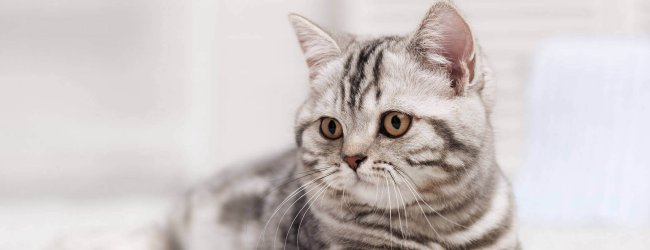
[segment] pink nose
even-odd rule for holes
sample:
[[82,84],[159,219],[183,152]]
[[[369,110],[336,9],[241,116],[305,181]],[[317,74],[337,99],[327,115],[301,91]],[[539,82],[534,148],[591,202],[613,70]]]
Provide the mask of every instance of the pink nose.
[[353,156],[344,156],[343,159],[349,166],[352,169],[356,171],[356,170],[358,167],[367,157],[363,155],[357,155]]

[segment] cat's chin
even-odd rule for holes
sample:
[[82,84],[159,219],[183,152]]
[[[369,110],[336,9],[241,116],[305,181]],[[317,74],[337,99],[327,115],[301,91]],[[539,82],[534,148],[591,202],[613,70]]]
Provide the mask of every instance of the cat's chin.
[[[377,183],[367,180],[359,179],[346,186],[346,192],[350,194],[351,198],[355,199],[358,203],[365,204],[384,209],[394,209],[401,206],[405,203],[409,204],[412,197],[406,195],[405,191],[400,188],[396,188],[401,191],[397,193],[392,185],[387,189],[386,185],[381,185],[381,182]],[[399,194],[403,192],[403,195]]]

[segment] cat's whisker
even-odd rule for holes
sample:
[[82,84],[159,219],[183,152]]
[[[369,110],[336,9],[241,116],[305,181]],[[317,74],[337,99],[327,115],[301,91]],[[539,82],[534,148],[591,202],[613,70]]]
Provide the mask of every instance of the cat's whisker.
[[[417,190],[416,189],[414,194],[421,199],[424,204],[433,212],[443,219],[444,220],[457,226],[467,229],[468,227],[464,225],[462,225],[446,217],[441,214],[427,203],[424,200]],[[413,185],[415,185],[414,182]],[[412,181],[412,178],[411,179]]]
[[[294,205],[301,199],[306,196],[311,192],[315,190],[319,190],[315,192],[317,193],[322,189],[324,185],[320,183],[313,188],[306,192],[295,200],[285,211],[280,220],[282,220],[290,208],[294,208]],[[276,237],[278,233],[280,224],[278,224],[278,226],[274,235],[274,237]],[[287,235],[289,234],[292,226],[292,222],[287,230]],[[277,240],[277,237],[274,241],[273,247],[275,250],[275,244]],[[284,245],[286,248],[286,239]]]
[[270,190],[270,191],[274,191],[285,185],[289,184],[304,178],[311,176],[315,174],[321,173],[329,168],[330,167],[325,167],[323,168],[318,168],[301,172],[299,172],[285,179],[290,179],[285,182],[280,184],[279,184],[271,189]]
[[[416,197],[416,203],[420,209],[423,217],[424,217],[430,227],[438,237],[440,237],[439,233],[437,231],[429,220],[424,211],[424,210],[420,204],[420,202]],[[407,187],[413,195],[415,197],[415,192],[410,185],[404,176],[398,171],[397,173],[406,181],[405,183]]]
[[[402,201],[402,205],[404,210],[405,220],[405,222],[407,230],[408,230],[409,226],[408,225],[408,214],[406,206],[406,202],[402,193],[401,190],[398,189],[398,191],[400,195]],[[396,182],[393,175],[391,173],[391,178]]]
[[266,222],[262,232],[260,235],[256,244],[256,249],[258,249],[261,242],[261,241],[265,239],[265,237],[266,231],[270,222],[276,214],[277,214],[284,204],[294,197],[298,194],[303,190],[308,188],[308,186],[319,180],[328,176],[332,174],[331,173],[321,177],[317,178],[302,185],[288,195],[278,206]]
[[[392,229],[392,206],[391,195],[390,190],[389,181],[386,175],[384,173],[383,177],[384,176],[388,194],[389,215],[389,234],[393,235],[392,234],[393,230]],[[390,247],[392,250],[392,242],[391,240]]]
[[[385,189],[381,188],[381,193],[379,197],[382,199],[382,203],[384,198],[384,193]],[[377,205],[374,209],[373,212],[374,214],[379,208],[380,203],[378,200]],[[377,185],[377,189],[379,189],[379,185]]]
[[[378,200],[380,196],[379,195],[379,185],[375,185],[376,187],[376,191],[375,200],[374,200],[376,204],[375,205],[372,212],[374,213],[376,211],[377,207],[378,203],[379,204]],[[383,196],[383,191],[382,194]]]
[[326,169],[329,167],[320,167],[322,168],[317,168],[307,169],[303,171],[297,171],[294,173],[292,173],[292,175],[285,178],[278,178],[274,180],[278,180],[290,178],[294,176],[308,173],[313,172],[321,171]]
[[325,168],[320,168],[312,169],[295,173],[290,176],[283,178],[279,178],[273,181],[284,181],[282,180],[288,181],[278,185],[280,186],[289,183],[294,180],[299,179],[312,174],[321,172],[329,168],[327,167],[323,167]]
[[[352,208],[351,208],[349,203],[347,199],[344,198],[346,198],[345,194],[346,196],[346,189],[342,189],[342,204],[346,204],[345,205],[348,211],[352,211]],[[341,210],[343,211],[342,207],[341,205]]]
[[[393,181],[393,186],[395,191],[396,197],[397,195],[401,199],[397,199],[397,197],[396,198],[397,203],[398,201],[398,205],[397,209],[399,222],[400,228],[401,233],[403,238],[407,238],[405,236],[403,226],[402,228],[401,214],[400,210],[401,208],[399,203],[402,203],[400,204],[404,205],[404,201],[400,191],[397,189],[397,185],[396,181],[390,171],[387,171]],[[404,207],[404,215],[405,217],[407,212],[405,206]]]
[[[268,227],[269,224],[273,218],[279,211],[285,203],[289,201],[298,194],[306,189],[310,187],[307,187],[312,184],[316,180],[312,180],[311,182],[304,184],[298,188],[294,191],[282,201],[280,205],[278,205],[274,212],[272,214],[267,221],[261,234],[257,244],[256,249],[260,247],[259,246],[260,241],[265,239],[266,231]],[[309,193],[309,190],[305,191]]]
[[[285,217],[289,210],[289,208],[291,208],[301,199],[307,195],[311,192],[324,185],[322,183],[318,183],[318,185],[311,189],[306,191],[301,196],[297,198],[290,204],[281,217],[280,220]],[[315,180],[310,181],[312,184],[317,181],[321,180],[334,174],[338,171],[334,170],[332,172],[328,173],[323,176],[313,179]],[[275,234],[276,236],[280,225],[278,224],[276,228]],[[275,240],[274,242],[274,247],[275,245]]]
[[[311,201],[325,192],[328,187],[328,186],[324,184],[320,184],[321,187],[316,193],[313,197],[309,198],[301,208],[296,214],[293,219],[289,224],[289,228],[285,236],[284,245],[284,249],[286,249],[288,237],[291,231],[291,229],[293,225],[296,220],[300,215],[301,212],[309,205]],[[298,244],[298,238],[296,238],[297,243],[295,244]]]
[[316,172],[328,169],[330,167],[328,166],[320,168],[315,168],[302,171],[299,171],[294,174],[294,176],[297,175],[305,174],[313,172]]
[[[405,238],[403,226],[401,218],[402,217],[401,213],[401,209],[400,205],[401,201],[400,201],[398,192],[397,187],[395,183],[394,178],[392,184],[393,184],[393,188],[396,198],[397,206],[398,220],[400,228],[400,232],[401,232],[403,238]],[[391,177],[392,179],[392,174]]]
[[[327,188],[330,188],[330,185],[326,184],[327,185],[325,190],[310,204],[305,212],[302,217],[299,223],[297,231],[296,244],[296,246],[298,250],[300,249],[299,245],[300,233],[300,228],[303,221],[308,212],[311,207],[311,205],[317,201],[318,201],[319,197],[320,199],[327,190]],[[285,246],[286,248],[286,243]]]
[[[279,219],[280,221],[285,217],[288,212],[296,203],[310,192],[311,192],[320,188],[322,184],[319,183],[314,187],[310,189],[305,191],[305,193],[300,196],[293,201],[287,208],[280,218]],[[274,235],[274,238],[278,233],[280,225],[280,223],[278,223]],[[277,239],[277,237],[273,242],[273,247],[275,250],[275,246]]]

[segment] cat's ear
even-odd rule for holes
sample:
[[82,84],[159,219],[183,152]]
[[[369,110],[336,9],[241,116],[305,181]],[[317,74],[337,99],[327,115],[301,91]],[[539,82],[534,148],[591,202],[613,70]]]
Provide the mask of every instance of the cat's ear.
[[314,77],[319,68],[329,61],[337,57],[341,54],[341,49],[333,37],[326,31],[307,19],[297,14],[290,14],[289,19],[293,27],[305,57],[310,73],[310,77]]
[[474,38],[468,24],[453,5],[449,2],[444,0],[433,5],[430,9],[421,23],[418,29],[411,38],[409,48],[415,55],[429,67],[438,67],[442,66],[448,71],[452,81],[451,86],[457,95],[463,93],[472,81],[474,77],[475,55],[475,51]]

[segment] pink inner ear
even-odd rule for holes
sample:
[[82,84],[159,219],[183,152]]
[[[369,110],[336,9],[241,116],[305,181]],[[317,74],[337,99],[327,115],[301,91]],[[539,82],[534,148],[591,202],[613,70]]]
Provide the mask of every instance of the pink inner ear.
[[[458,95],[462,93],[466,85],[474,79],[474,67],[475,63],[474,54],[474,42],[472,34],[468,25],[456,9],[447,3],[442,2],[433,6],[423,21],[414,38],[415,46],[416,51],[423,52],[425,60],[433,58],[437,55],[443,56],[450,64],[448,68],[452,82],[452,87]],[[436,62],[429,61],[428,64],[436,66]]]
[[443,36],[442,38],[443,48],[442,55],[450,61],[452,62],[451,74],[452,80],[452,88],[454,88],[457,94],[461,93],[464,87],[464,85],[472,81],[474,76],[474,63],[473,48],[474,50],[473,38],[470,30],[467,24],[460,15],[454,11],[454,13],[447,13],[442,19],[441,27],[447,28],[442,32]]
[[467,51],[471,52],[472,38],[468,33],[469,29],[464,22],[459,16],[446,14],[442,19],[439,27],[443,28],[442,32],[441,42],[443,42],[444,53],[446,57],[455,61],[461,61]]

